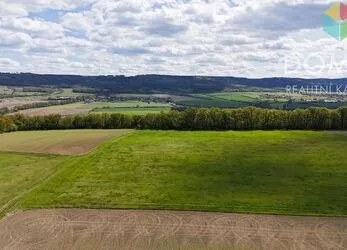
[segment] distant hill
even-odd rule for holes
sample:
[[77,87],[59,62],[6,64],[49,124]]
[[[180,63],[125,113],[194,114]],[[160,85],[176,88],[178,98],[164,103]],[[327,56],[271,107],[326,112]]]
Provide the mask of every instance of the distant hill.
[[142,75],[126,77],[127,76],[91,76],[69,75],[36,74],[26,73],[0,73],[0,85],[17,86],[38,86],[79,87],[90,87],[102,90],[108,89],[112,92],[123,93],[169,93],[173,94],[178,93],[201,93],[216,92],[236,88],[240,85],[265,88],[283,87],[290,85],[306,86],[312,84],[331,85],[347,84],[347,79],[311,79],[289,78],[269,78],[255,79],[232,77],[214,77],[192,76],[151,75]]

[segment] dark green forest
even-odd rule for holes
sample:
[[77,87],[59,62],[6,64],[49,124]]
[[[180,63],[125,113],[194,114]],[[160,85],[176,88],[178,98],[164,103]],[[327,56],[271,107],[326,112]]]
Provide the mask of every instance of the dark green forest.
[[106,90],[112,93],[169,93],[173,94],[202,93],[218,92],[227,89],[231,89],[238,85],[251,86],[263,88],[272,88],[279,87],[283,88],[288,85],[292,85],[304,86],[313,84],[326,85],[333,85],[346,84],[346,79],[312,79],[290,78],[264,78],[254,79],[238,77],[219,77],[197,76],[150,75],[124,76],[125,75],[91,76],[69,75],[58,75],[23,73],[16,74],[10,73],[0,73],[0,84],[9,86],[20,87],[66,87],[68,88],[73,87],[85,89],[94,88],[101,92]]

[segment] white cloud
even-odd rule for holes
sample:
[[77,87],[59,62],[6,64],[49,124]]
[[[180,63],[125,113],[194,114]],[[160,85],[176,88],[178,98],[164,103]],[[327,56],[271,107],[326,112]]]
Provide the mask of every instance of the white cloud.
[[0,4],[6,5],[10,8],[14,8],[15,7],[24,9],[29,12],[30,11],[42,11],[40,10],[51,8],[49,9],[67,10],[76,8],[83,5],[89,4],[95,2],[95,0],[16,0],[14,4],[14,0],[0,0]]
[[11,17],[26,16],[28,13],[26,9],[22,6],[17,4],[9,4],[3,1],[0,1],[0,16],[3,17]]
[[90,21],[87,16],[86,16],[82,13],[67,13],[67,14],[63,16],[61,24],[68,29],[73,30],[80,30],[87,31],[91,29],[92,28],[90,22],[89,24]]
[[20,32],[12,32],[1,29],[0,30],[0,37],[2,38],[0,41],[0,47],[4,47],[9,49],[12,48],[18,48],[27,46],[32,40],[32,39],[28,34]]
[[58,24],[37,19],[34,20],[29,18],[23,17],[25,18],[0,18],[0,28],[18,32],[25,32],[30,35],[34,37],[52,37],[50,38],[62,37],[64,34],[64,30],[60,24]]
[[[291,75],[287,75],[285,71],[284,59],[294,53],[299,54],[302,60],[318,51],[328,63],[330,56],[339,56],[346,46],[346,41],[339,42],[325,34],[321,28],[321,17],[326,6],[333,1],[317,0],[213,0],[209,1],[201,0],[63,0],[0,0],[0,52],[6,52],[6,58],[20,64],[20,71],[30,71],[44,73],[116,74],[135,74],[158,73],[165,74],[242,75],[252,77],[270,76],[324,76],[330,72],[311,73],[302,68]],[[44,16],[37,17],[34,13],[50,9],[59,13],[57,23]],[[336,76],[347,74],[343,68]]]
[[20,64],[17,62],[11,59],[7,58],[0,58],[0,69],[5,70],[5,71],[8,70],[17,70],[15,69],[19,70]]

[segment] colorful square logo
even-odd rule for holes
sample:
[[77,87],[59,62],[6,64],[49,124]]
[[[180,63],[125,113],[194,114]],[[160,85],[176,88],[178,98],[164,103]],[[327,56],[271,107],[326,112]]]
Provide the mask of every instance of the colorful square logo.
[[341,2],[335,4],[325,11],[325,14],[323,19],[323,23],[324,31],[330,35],[331,36],[340,41],[346,38],[347,36],[347,5]]

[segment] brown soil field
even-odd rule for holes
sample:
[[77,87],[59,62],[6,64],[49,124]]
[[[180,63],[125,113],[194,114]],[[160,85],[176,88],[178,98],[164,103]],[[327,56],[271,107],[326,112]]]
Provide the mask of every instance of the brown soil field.
[[66,109],[63,107],[59,108],[54,108],[56,109],[47,108],[40,108],[23,110],[19,111],[13,114],[22,114],[28,116],[44,116],[54,114],[58,114],[64,116],[80,114],[87,114],[92,110],[90,109],[81,108],[71,109]]
[[15,152],[38,153],[48,154],[69,155],[79,155],[87,153],[104,141],[111,138],[121,136],[133,131],[134,130],[55,130],[53,131],[31,131],[8,133],[0,134],[0,151],[7,152]]
[[45,102],[43,101],[24,101],[8,100],[0,100],[0,108],[6,108],[6,107],[10,109],[16,107],[16,106],[20,106],[28,104],[38,103]]
[[54,209],[52,210],[36,210],[21,212],[6,217],[0,221],[0,249],[7,249],[157,249],[306,249],[347,249],[347,218],[310,217],[234,214],[220,213],[165,211],[106,210],[68,209]]

